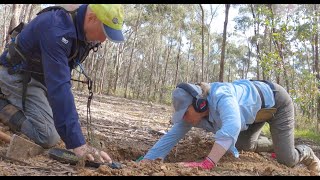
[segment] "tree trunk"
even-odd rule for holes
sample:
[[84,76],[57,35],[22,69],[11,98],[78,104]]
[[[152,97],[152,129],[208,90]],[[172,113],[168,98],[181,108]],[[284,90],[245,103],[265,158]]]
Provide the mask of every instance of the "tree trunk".
[[13,4],[11,12],[11,18],[8,30],[6,38],[6,42],[5,44],[10,41],[10,37],[8,33],[10,31],[19,24],[19,20],[22,8],[22,5],[20,4]]
[[101,76],[98,76],[99,69],[101,69],[102,68],[101,63],[102,60],[99,58],[99,54],[101,51],[99,53],[99,51],[93,54],[96,54],[92,57],[95,59],[93,59],[95,63],[94,68],[91,72],[94,74],[90,75],[93,77],[93,88],[96,93],[98,90],[98,78],[101,78]]
[[197,69],[196,66],[197,66],[196,61],[197,63],[196,58],[193,58],[193,65],[191,77],[191,81],[193,82],[197,82],[198,80],[198,73],[197,75],[198,71],[195,70]]
[[[254,33],[255,37],[257,37],[259,33],[259,30],[260,24],[257,20],[257,19],[254,9],[253,4],[250,5],[252,15],[254,22]],[[257,40],[255,41],[254,42],[256,46],[256,50],[258,58],[257,61],[257,66],[256,70],[257,75],[257,79],[260,79],[260,70],[259,70],[261,58],[260,51],[260,46],[258,41]]]
[[104,93],[104,87],[105,73],[107,70],[107,62],[106,64],[107,59],[107,55],[109,48],[107,48],[107,44],[108,44],[106,41],[104,46],[103,53],[104,51],[102,58],[102,67],[100,73],[101,80],[100,78],[99,83],[99,89],[98,93]]
[[129,80],[130,73],[132,62],[133,57],[133,53],[135,49],[137,36],[138,36],[138,33],[140,17],[142,11],[141,11],[139,7],[139,12],[138,17],[135,23],[135,34],[134,36],[132,48],[129,61],[129,65],[127,71],[126,77],[125,86],[124,98],[127,98],[127,92]]
[[[273,38],[273,42],[281,60],[281,61],[277,67],[282,67],[283,69],[283,73],[286,86],[287,93],[288,91],[289,93],[290,86],[287,73],[285,60],[284,53],[284,47],[283,43]],[[269,8],[271,13],[272,31],[272,33],[278,33],[278,32],[275,27],[274,22],[274,14],[272,9],[272,5],[268,5]],[[281,82],[276,82],[279,83]]]
[[[192,44],[192,41],[190,41],[190,45],[188,51],[187,66],[186,73],[187,73],[186,75],[187,79],[186,77],[186,82],[189,82],[189,68],[190,56]],[[191,38],[192,36],[192,31],[191,33]]]
[[206,70],[206,75],[205,82],[209,82],[210,67],[210,48],[211,50],[210,45],[210,29],[208,29],[208,50],[207,54],[208,53],[207,57]]
[[171,39],[170,44],[171,45],[169,45],[166,59],[164,71],[164,75],[162,77],[161,85],[160,90],[161,88],[160,97],[160,101],[161,103],[164,102],[163,99],[164,92],[166,84],[164,83],[166,83],[166,79],[167,69],[168,65],[171,52],[172,46],[173,41]]
[[[272,74],[268,73],[268,78],[265,70],[267,68],[264,66],[262,66],[262,79],[265,80],[270,79],[271,75]],[[268,35],[269,30],[268,32],[268,27],[269,26],[265,25],[264,33],[264,37],[262,38],[267,39]],[[261,53],[263,53],[267,50],[263,50],[265,51]],[[271,52],[271,48],[270,46],[270,50]],[[261,56],[260,57],[261,59]]]
[[32,4],[30,8],[30,9],[27,21],[26,20],[27,23],[31,21],[33,17],[33,12],[36,7],[36,4]]
[[247,66],[245,74],[245,77],[243,78],[247,79],[248,77],[248,73],[250,68],[251,60],[252,47],[248,42],[248,59]]
[[209,22],[209,24],[207,24],[207,32],[208,36],[208,40],[207,44],[208,42],[207,48],[208,46],[207,50],[208,48],[207,54],[207,58],[206,73],[206,77],[205,82],[209,82],[209,76],[211,72],[210,69],[210,63],[211,65],[210,56],[211,45],[210,34],[210,30],[211,24],[215,15],[217,11],[217,10],[216,8],[213,12],[212,5],[210,5],[211,18]]
[[[316,131],[319,132],[320,116],[320,78],[319,61],[319,56],[318,37],[318,20],[317,15],[316,15],[314,20],[315,30],[315,39],[314,37],[315,43],[314,41],[315,47],[315,67],[316,79],[318,83],[318,88],[317,105],[317,118],[316,127]],[[314,10],[315,14],[317,14],[318,13],[317,8],[317,4],[314,4]]]
[[3,50],[5,46],[7,33],[7,27],[6,23],[8,18],[7,15],[8,17],[7,12],[8,12],[10,8],[9,9],[8,5],[4,5],[4,12],[3,17],[4,15],[3,28],[4,28],[3,31],[4,33],[1,34],[2,38],[0,39],[2,39],[1,46],[1,50]]
[[227,80],[228,78],[227,82],[231,82],[231,66],[228,66],[228,75],[227,78],[228,76]]
[[179,44],[178,49],[179,47],[176,60],[176,68],[174,80],[174,85],[178,84],[177,83],[177,79],[179,68],[180,54],[181,49],[182,37],[181,38],[182,27],[180,27],[179,38]]
[[225,52],[226,40],[227,28],[228,20],[228,16],[230,5],[231,4],[226,4],[225,7],[225,18],[223,34],[223,39],[222,46],[221,57],[220,66],[219,81],[222,82],[223,82],[224,71],[225,57]]
[[[160,50],[155,52],[158,52],[156,53],[157,57],[156,55],[157,58],[155,72],[156,76],[155,79],[157,79],[156,83],[154,84],[154,88],[153,99],[156,99],[157,92],[159,92],[159,90],[158,86],[160,83],[162,70],[159,68],[161,67],[159,62],[160,62],[162,51],[162,47],[160,43],[159,46],[160,44]],[[159,39],[160,37],[160,42],[162,42],[162,37],[164,37],[160,35],[163,33],[160,33]],[[161,87],[160,85],[159,87]]]
[[117,64],[117,56],[118,54],[117,45],[113,45],[112,48],[111,52],[113,52],[109,55],[111,55],[111,59],[113,63],[113,67],[112,65],[113,70],[110,70],[108,77],[109,76],[108,80],[109,78],[107,90],[107,95],[109,95],[111,90],[112,90],[112,82],[113,82],[115,78],[114,77],[115,71]]
[[20,16],[19,14],[18,23],[19,23],[24,21],[26,14],[28,4],[27,6],[27,4],[23,4],[22,6],[21,4]]
[[204,11],[202,6],[200,3],[200,7],[202,12],[202,33],[201,31],[202,39],[202,50],[201,59],[202,57],[201,61],[202,59],[201,64],[201,80],[203,83],[204,79]]
[[121,64],[123,53],[123,44],[119,44],[118,47],[117,53],[115,70],[114,77],[115,78],[113,86],[113,92],[115,95],[117,87],[117,86],[119,75],[119,70],[121,66]]
[[33,4],[28,4],[26,9],[25,12],[25,16],[23,20],[24,22],[28,22],[29,16],[30,16]]
[[152,51],[150,55],[150,60],[151,66],[149,80],[148,92],[147,95],[149,101],[151,97],[150,97],[152,89],[152,85],[153,87],[152,83],[154,68],[155,50],[155,38],[153,38],[152,43]]

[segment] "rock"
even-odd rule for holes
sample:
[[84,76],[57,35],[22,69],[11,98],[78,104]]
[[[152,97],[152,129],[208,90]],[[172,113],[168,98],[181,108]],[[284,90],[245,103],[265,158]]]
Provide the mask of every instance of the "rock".
[[164,165],[163,165],[159,168],[162,170],[167,170],[167,167]]

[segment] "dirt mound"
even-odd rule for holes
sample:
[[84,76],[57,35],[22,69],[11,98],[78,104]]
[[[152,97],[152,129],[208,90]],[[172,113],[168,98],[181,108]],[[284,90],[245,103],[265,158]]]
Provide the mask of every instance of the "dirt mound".
[[[201,176],[223,176],[227,175],[238,176],[282,175],[297,176],[307,176],[312,175],[303,165],[299,165],[293,168],[289,168],[276,162],[276,160],[272,158],[270,153],[264,153],[240,152],[240,158],[234,158],[230,153],[223,156],[217,167],[210,171],[193,168],[186,168],[179,165],[179,162],[186,161],[198,161],[203,159],[209,152],[213,144],[212,134],[198,129],[192,129],[187,135],[170,153],[165,161],[157,161],[145,163],[140,163],[134,162],[140,157],[144,155],[148,150],[170,127],[170,118],[172,111],[171,107],[167,106],[121,98],[109,96],[103,96],[95,95],[91,107],[91,113],[92,117],[91,121],[94,131],[94,135],[93,144],[109,153],[113,160],[123,164],[123,169],[113,169],[104,165],[97,168],[85,167],[82,165],[75,165],[63,164],[52,159],[45,153],[34,158],[28,159],[22,162],[6,159],[4,155],[8,145],[0,142],[0,175],[49,176],[94,176],[104,176],[108,175],[121,176]],[[86,134],[87,120],[86,94],[75,92],[75,98],[84,133]],[[316,153],[319,153],[319,146],[309,141],[313,148],[317,149]],[[65,147],[62,142],[56,147]],[[299,143],[304,140],[299,139]]]

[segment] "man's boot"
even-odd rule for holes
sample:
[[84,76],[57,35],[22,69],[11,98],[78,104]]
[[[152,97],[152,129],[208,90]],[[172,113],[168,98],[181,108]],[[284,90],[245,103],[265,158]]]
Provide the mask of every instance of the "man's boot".
[[[3,97],[0,97],[0,122],[10,127],[11,130],[15,132],[20,132],[21,127],[22,123],[26,120],[26,115],[25,117],[24,112],[17,107],[11,104]],[[1,96],[1,93],[0,95]]]
[[307,168],[311,171],[312,171],[317,174],[315,175],[320,175],[320,161],[317,156],[316,156],[311,148],[305,145],[297,145],[296,148],[298,151],[300,155],[300,162],[307,166]]
[[260,135],[257,141],[257,144],[255,152],[273,152],[273,145],[272,141],[267,138],[268,137],[262,136]]

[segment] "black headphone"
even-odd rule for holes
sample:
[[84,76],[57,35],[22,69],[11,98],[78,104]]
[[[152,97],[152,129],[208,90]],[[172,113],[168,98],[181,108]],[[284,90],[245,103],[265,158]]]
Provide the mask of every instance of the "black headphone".
[[203,97],[199,94],[198,94],[196,90],[191,87],[188,83],[181,83],[176,86],[180,88],[181,88],[190,94],[193,98],[193,100],[192,104],[196,112],[205,112],[208,108],[208,102],[206,98],[207,97]]

